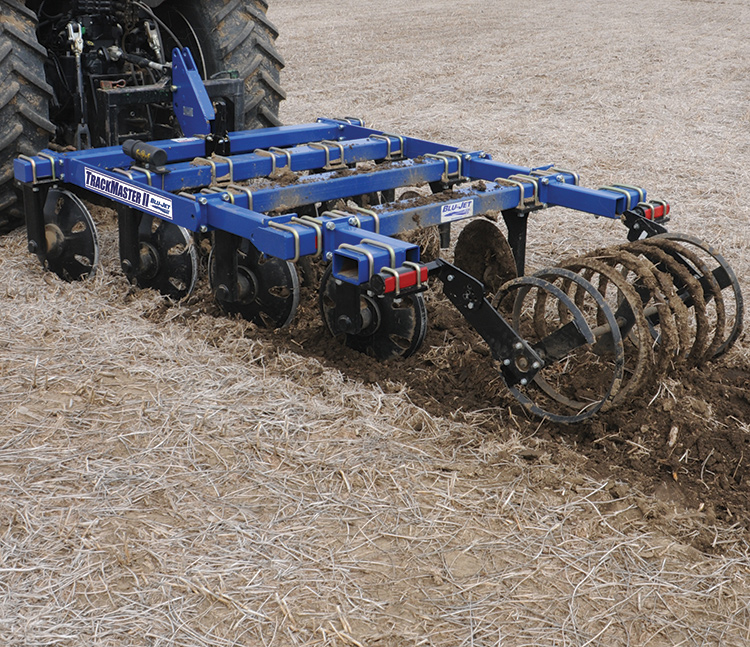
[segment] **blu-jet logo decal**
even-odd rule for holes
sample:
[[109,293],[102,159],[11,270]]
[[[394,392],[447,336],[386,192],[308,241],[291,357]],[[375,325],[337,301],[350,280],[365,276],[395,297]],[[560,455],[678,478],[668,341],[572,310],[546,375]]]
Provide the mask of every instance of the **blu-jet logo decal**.
[[109,176],[90,169],[85,169],[85,188],[103,195],[108,196],[128,205],[164,218],[171,220],[173,216],[172,199],[168,197],[163,197],[144,188]]
[[449,222],[462,219],[473,216],[473,199],[447,204],[441,208],[441,223]]

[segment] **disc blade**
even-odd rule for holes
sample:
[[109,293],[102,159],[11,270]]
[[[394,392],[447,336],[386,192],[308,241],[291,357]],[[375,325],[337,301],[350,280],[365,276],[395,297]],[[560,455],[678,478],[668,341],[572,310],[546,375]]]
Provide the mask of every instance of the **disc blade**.
[[48,193],[44,208],[45,235],[47,242],[46,264],[49,269],[66,281],[79,280],[94,275],[99,262],[99,247],[96,227],[88,210],[80,198],[68,190],[51,188]]

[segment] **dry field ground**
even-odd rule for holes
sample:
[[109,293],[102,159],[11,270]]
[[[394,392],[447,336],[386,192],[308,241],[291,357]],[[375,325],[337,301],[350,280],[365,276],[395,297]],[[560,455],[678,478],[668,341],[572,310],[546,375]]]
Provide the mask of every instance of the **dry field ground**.
[[[460,323],[435,294],[427,303],[435,325],[419,358],[381,365],[332,349],[306,290],[301,319],[288,331],[270,333],[219,315],[203,286],[185,303],[169,307],[156,294],[132,289],[118,271],[112,215],[97,210],[104,248],[102,269],[92,281],[69,285],[44,272],[26,252],[22,231],[0,240],[0,644],[11,646],[85,645],[416,646],[741,646],[750,644],[750,383],[747,336],[715,366],[668,375],[656,394],[576,428],[528,420],[482,365],[486,360],[453,328]],[[587,187],[619,182],[638,184],[673,204],[672,230],[694,233],[719,247],[747,289],[750,270],[750,5],[743,1],[640,0],[563,2],[276,0],[268,13],[282,33],[278,43],[286,59],[284,122],[306,122],[321,116],[359,115],[378,128],[490,152],[496,159],[533,166],[552,162],[578,170]],[[624,240],[622,226],[555,208],[531,216],[528,266],[536,270],[570,255]]]

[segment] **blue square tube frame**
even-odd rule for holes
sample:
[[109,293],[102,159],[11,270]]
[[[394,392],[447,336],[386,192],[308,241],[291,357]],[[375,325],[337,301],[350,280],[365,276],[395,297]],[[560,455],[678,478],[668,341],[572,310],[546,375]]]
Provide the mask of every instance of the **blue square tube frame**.
[[[419,261],[419,247],[391,238],[396,234],[423,227],[453,222],[491,211],[532,210],[554,205],[609,218],[618,218],[632,206],[647,199],[644,190],[626,185],[592,189],[579,186],[577,174],[550,166],[530,168],[499,163],[481,151],[468,152],[433,142],[385,133],[343,120],[320,119],[317,123],[229,133],[231,156],[204,158],[206,143],[200,136],[150,142],[167,153],[167,164],[161,169],[142,169],[117,146],[63,153],[46,150],[34,157],[23,156],[14,161],[15,178],[22,183],[68,183],[172,222],[197,233],[220,229],[248,239],[264,254],[292,261],[307,255],[320,255],[333,262],[334,277],[361,286],[382,269]],[[298,219],[294,210],[300,206],[426,183],[442,183],[447,189],[444,199],[424,204],[407,199],[350,213],[336,212],[314,221]],[[308,171],[290,184],[273,180],[272,172],[284,168],[296,173]],[[355,169],[357,162],[374,162],[371,168]],[[254,183],[241,189],[236,184],[249,181]]]

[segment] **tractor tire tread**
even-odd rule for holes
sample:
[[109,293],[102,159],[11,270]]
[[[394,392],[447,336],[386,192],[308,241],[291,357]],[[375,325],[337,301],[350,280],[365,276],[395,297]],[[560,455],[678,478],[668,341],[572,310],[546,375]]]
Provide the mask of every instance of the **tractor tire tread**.
[[[184,1],[179,4],[179,10],[198,35],[209,76],[221,71],[236,70],[244,81],[245,91],[245,129],[279,125],[278,110],[280,101],[286,97],[280,83],[280,73],[285,61],[274,44],[279,32],[266,15],[267,3],[262,0],[196,0]],[[157,12],[161,11],[162,17],[168,16],[172,4],[177,5],[176,0],[171,0],[161,5]],[[176,17],[172,27],[179,29],[179,21]]]
[[49,103],[53,90],[46,81],[44,67],[47,51],[38,42],[36,36],[36,14],[17,0],[0,0],[0,225],[0,234],[5,234],[24,224],[23,210],[13,180],[13,161],[20,154],[32,155],[45,147],[56,130],[49,118]]

